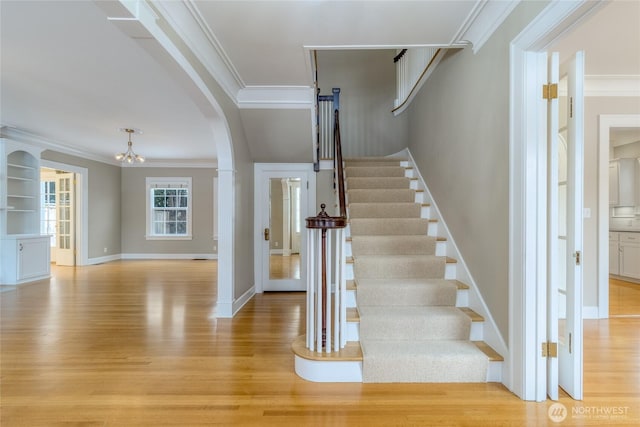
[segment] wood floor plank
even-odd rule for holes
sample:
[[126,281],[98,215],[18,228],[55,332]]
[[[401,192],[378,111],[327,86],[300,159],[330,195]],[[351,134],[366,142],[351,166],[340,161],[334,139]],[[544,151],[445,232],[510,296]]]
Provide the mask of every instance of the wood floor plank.
[[[616,418],[573,416],[562,424],[554,424],[546,414],[552,402],[523,402],[500,384],[410,384],[312,383],[295,376],[292,342],[305,331],[305,293],[270,293],[257,295],[232,319],[216,319],[216,261],[157,261],[121,261],[86,267],[53,267],[53,279],[28,284],[0,293],[0,423],[1,427],[23,426],[334,426],[472,426],[637,425],[640,421],[640,318],[628,317],[585,321],[585,400],[579,403],[562,394],[560,400],[570,411],[585,411],[589,408],[626,408],[626,413]],[[623,301],[612,302],[628,313]]]

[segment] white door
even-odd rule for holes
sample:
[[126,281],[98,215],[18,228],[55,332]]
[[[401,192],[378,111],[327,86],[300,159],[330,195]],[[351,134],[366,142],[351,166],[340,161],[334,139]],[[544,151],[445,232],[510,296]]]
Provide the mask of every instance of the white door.
[[[306,291],[306,243],[305,218],[316,214],[310,208],[315,205],[315,197],[311,200],[308,184],[313,173],[311,166],[296,170],[282,166],[286,170],[279,170],[277,165],[256,164],[255,175],[255,205],[256,237],[255,241],[256,259],[256,287],[258,291]],[[315,187],[315,178],[312,183]]]
[[74,173],[64,173],[56,175],[57,181],[56,185],[57,227],[56,260],[56,265],[69,266],[75,266],[75,260],[75,186]]
[[[558,343],[558,311],[560,263],[559,253],[561,241],[559,237],[558,228],[560,220],[559,210],[560,174],[559,163],[561,158],[559,148],[559,102],[557,97],[552,97],[548,100],[547,119],[548,163],[549,184],[548,195],[549,216],[548,239],[549,244],[548,255],[547,324],[547,343]],[[547,357],[547,394],[551,400],[557,400],[559,396],[558,371],[558,357]],[[557,84],[559,80],[559,53],[551,53],[548,59],[548,83]]]
[[[563,70],[560,88],[561,95],[561,104],[565,104],[560,114],[561,120],[560,133],[562,137],[565,133],[561,122],[566,121],[566,169],[564,165],[564,159],[559,159],[559,170],[562,175],[566,171],[566,179],[563,185],[563,176],[559,176],[558,188],[559,214],[558,234],[559,250],[559,328],[558,356],[559,360],[559,385],[574,399],[581,400],[583,395],[583,373],[582,280],[583,221],[584,209],[583,195],[584,133],[584,100],[583,95],[584,73],[584,52],[577,52],[568,62]],[[563,99],[565,83],[566,81],[566,98]],[[562,146],[559,151],[562,155]]]

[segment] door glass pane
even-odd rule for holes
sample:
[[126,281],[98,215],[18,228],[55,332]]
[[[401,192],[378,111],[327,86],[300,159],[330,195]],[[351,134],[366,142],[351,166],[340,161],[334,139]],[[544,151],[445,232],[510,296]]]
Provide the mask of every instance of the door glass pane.
[[300,178],[270,178],[269,227],[269,279],[300,279],[300,267],[299,232],[302,220],[300,212],[299,194]]

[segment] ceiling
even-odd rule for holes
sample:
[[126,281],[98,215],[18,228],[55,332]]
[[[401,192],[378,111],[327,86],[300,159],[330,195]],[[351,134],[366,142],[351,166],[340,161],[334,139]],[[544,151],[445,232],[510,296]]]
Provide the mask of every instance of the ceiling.
[[[149,37],[132,38],[106,18],[114,2],[72,1],[4,1],[0,2],[1,22],[1,125],[52,143],[57,149],[71,153],[84,153],[91,158],[112,162],[114,153],[126,150],[127,135],[119,130],[128,127],[142,130],[143,134],[132,137],[134,150],[148,158],[149,163],[173,160],[180,162],[215,161],[216,153],[210,125],[185,86],[185,76],[177,76],[175,63],[161,54],[159,44]],[[194,1],[189,3],[214,35],[242,86],[312,86],[309,46],[346,47],[352,48],[372,45],[393,47],[411,44],[450,44],[466,20],[477,1],[395,1],[331,2],[311,1]],[[288,136],[276,128],[261,135],[260,130],[283,112],[265,112],[264,117],[253,110],[242,112],[247,137],[262,159],[268,161],[268,145],[256,138],[282,139]],[[310,111],[303,125],[296,126],[291,132],[306,132],[305,138],[311,140]]]
[[[1,68],[0,124],[46,141],[59,151],[82,154],[87,157],[115,164],[113,154],[126,149],[127,135],[118,129],[129,127],[140,129],[144,133],[133,136],[134,150],[148,158],[150,164],[216,162],[216,150],[207,115],[200,106],[201,98],[194,96],[195,86],[155,40],[144,34],[131,36],[106,19],[115,2],[73,1],[19,1],[1,0],[0,4]],[[286,1],[192,1],[185,3],[201,21],[215,42],[240,88],[312,86],[310,51],[314,49],[396,48],[417,45],[448,46],[461,43],[483,0],[459,1],[332,1],[310,0]],[[257,109],[240,110],[246,136],[255,159],[262,161],[292,161],[278,157],[273,149],[277,142],[301,136],[310,140],[311,118],[302,117],[301,111],[268,111]],[[622,65],[625,74],[640,74],[633,65],[640,51],[631,54],[627,44],[604,42],[617,50],[626,45],[625,55],[619,54],[606,64],[632,63],[630,71]],[[598,36],[589,38],[598,47],[610,34],[600,30]],[[620,32],[622,26],[615,25],[617,41],[630,39]],[[593,73],[621,74],[618,70],[598,69]],[[273,124],[292,123],[292,118],[299,124],[283,129]],[[629,19],[629,13],[623,13],[614,19]],[[597,54],[586,56],[599,65]],[[625,30],[638,33],[637,24]],[[284,151],[301,155],[285,146]],[[154,5],[171,2],[157,0]],[[603,7],[603,13],[614,6]]]

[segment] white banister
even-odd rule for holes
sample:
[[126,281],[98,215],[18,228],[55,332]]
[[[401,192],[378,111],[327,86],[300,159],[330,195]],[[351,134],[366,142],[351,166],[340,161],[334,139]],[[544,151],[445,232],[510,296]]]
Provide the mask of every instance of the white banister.
[[347,339],[346,305],[345,250],[345,237],[344,228],[346,224],[346,219],[341,217],[331,217],[326,214],[323,204],[323,210],[317,217],[307,218],[308,248],[309,256],[307,282],[307,321],[306,340],[307,348],[311,351],[329,353],[340,350],[346,345]]
[[432,71],[442,55],[438,54],[444,50],[434,47],[417,47],[398,51],[398,55],[394,59],[396,66],[396,98],[394,102],[394,113],[399,110],[405,108],[415,94],[416,90],[428,75],[428,71]]

